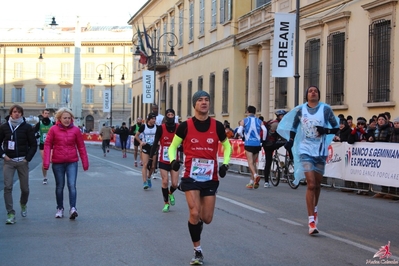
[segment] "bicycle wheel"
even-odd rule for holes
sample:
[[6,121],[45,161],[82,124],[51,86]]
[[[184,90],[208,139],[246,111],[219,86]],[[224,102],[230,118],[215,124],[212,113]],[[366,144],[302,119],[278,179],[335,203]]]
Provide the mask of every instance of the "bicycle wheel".
[[278,185],[280,181],[280,170],[277,159],[276,161],[274,158],[272,161],[270,173],[270,178],[269,176],[270,181],[273,185],[274,186],[278,186]]
[[292,189],[297,189],[299,187],[299,183],[296,185],[293,183],[295,179],[294,176],[294,165],[292,161],[289,161],[288,165],[287,166],[287,181],[289,185]]

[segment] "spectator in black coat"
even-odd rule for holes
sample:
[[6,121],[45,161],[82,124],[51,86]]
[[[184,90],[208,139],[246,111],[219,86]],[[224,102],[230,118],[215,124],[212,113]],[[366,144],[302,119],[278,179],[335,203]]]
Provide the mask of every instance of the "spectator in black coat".
[[341,118],[343,119],[340,119],[340,128],[336,135],[334,136],[333,141],[338,142],[347,142],[350,134],[352,130],[349,126],[345,118]]
[[126,158],[127,156],[126,151],[127,145],[127,141],[130,131],[129,133],[129,128],[126,127],[126,123],[124,122],[123,122],[121,127],[116,129],[115,133],[119,135],[121,146],[123,158]]

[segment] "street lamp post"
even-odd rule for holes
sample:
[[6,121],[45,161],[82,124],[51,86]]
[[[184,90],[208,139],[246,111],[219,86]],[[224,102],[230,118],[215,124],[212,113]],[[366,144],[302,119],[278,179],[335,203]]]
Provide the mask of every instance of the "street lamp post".
[[[156,104],[155,96],[156,92],[156,79],[157,63],[157,59],[162,59],[161,54],[159,50],[159,43],[161,39],[162,38],[166,36],[170,36],[170,39],[166,42],[170,48],[170,52],[166,55],[169,57],[170,61],[174,61],[175,56],[174,49],[175,45],[178,43],[178,39],[176,35],[172,32],[166,32],[161,35],[156,40],[156,29],[154,29],[154,34],[153,39],[149,39],[151,40],[152,48],[152,53],[149,57],[150,61],[153,65],[154,69],[154,98],[153,103]],[[135,58],[135,60],[139,60],[141,55],[139,47],[137,46],[134,54]]]
[[110,66],[103,64],[98,65],[96,69],[97,73],[99,73],[98,82],[100,83],[102,82],[102,78],[101,73],[102,75],[103,70],[98,70],[99,67],[104,67],[108,69],[109,73],[108,75],[110,83],[110,125],[112,128],[112,117],[113,97],[113,79],[115,70],[119,67],[123,68],[122,69],[120,73],[122,74],[121,81],[123,84],[125,80],[124,75],[126,71],[126,67],[123,64],[117,65],[114,67],[113,68],[113,64],[111,61]]

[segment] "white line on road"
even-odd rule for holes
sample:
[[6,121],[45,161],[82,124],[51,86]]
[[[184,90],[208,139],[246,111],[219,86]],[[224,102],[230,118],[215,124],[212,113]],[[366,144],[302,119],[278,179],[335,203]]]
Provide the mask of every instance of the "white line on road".
[[[356,247],[370,252],[374,254],[378,251],[374,248],[369,247],[359,243],[343,238],[327,233],[319,231],[320,235],[326,236],[327,237]],[[277,218],[282,221],[290,224],[300,226],[304,226],[301,224],[287,219],[281,218]],[[390,256],[390,259],[399,260],[399,257],[394,256]]]
[[141,171],[133,169],[132,167],[127,166],[117,163],[110,161],[94,155],[90,154],[88,155],[91,157],[93,157],[101,161],[102,161],[113,164],[118,166],[123,167],[130,170],[131,171],[141,174]]
[[262,214],[267,213],[263,211],[252,207],[250,206],[239,202],[222,196],[217,195],[217,198],[219,198],[226,201],[231,203],[242,207],[248,209]]
[[290,224],[300,226],[304,226],[301,224],[296,222],[283,218],[277,218],[282,221]]

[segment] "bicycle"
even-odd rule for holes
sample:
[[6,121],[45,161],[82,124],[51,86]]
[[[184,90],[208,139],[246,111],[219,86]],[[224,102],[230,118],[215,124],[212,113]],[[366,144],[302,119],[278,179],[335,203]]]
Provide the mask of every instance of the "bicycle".
[[[299,187],[299,183],[296,185],[293,183],[295,179],[294,176],[294,164],[292,160],[291,160],[289,156],[288,151],[285,150],[286,154],[285,155],[278,152],[277,148],[273,153],[271,168],[270,173],[270,181],[273,185],[274,186],[278,186],[281,180],[282,181],[286,181],[288,184],[292,189],[296,189]],[[281,159],[282,156],[285,159]]]

